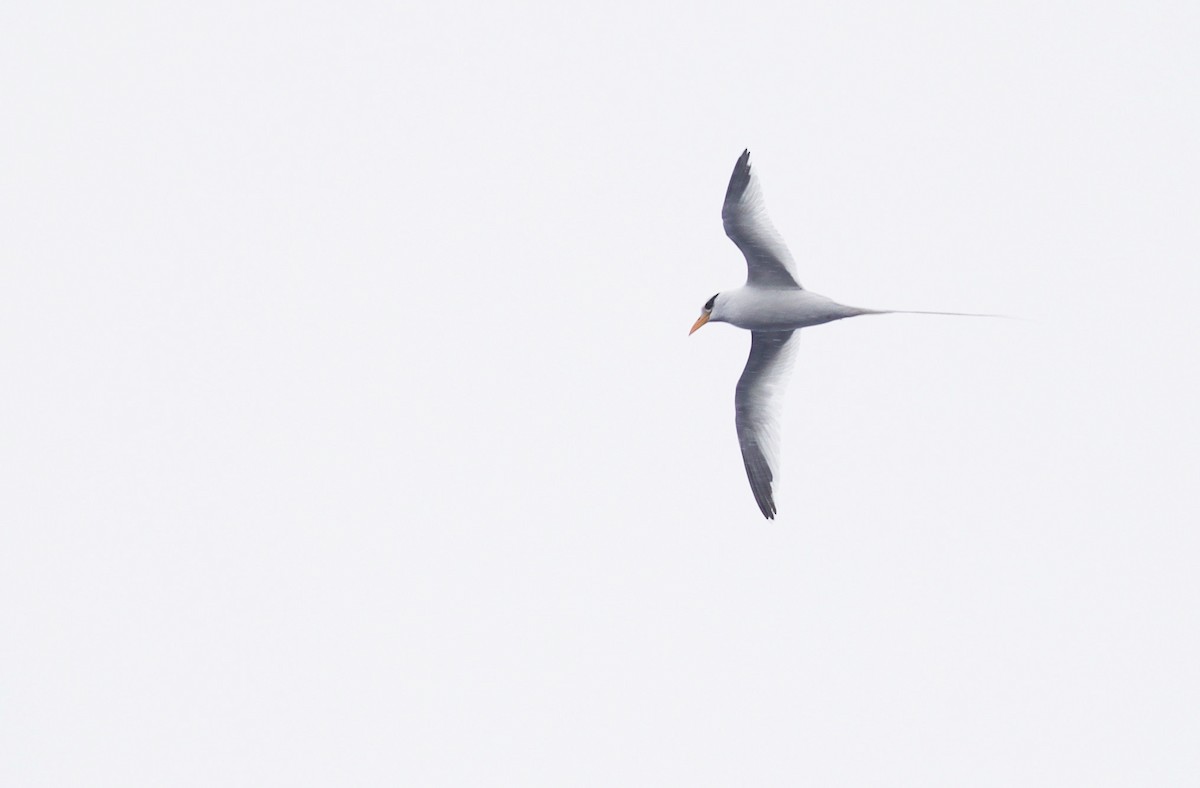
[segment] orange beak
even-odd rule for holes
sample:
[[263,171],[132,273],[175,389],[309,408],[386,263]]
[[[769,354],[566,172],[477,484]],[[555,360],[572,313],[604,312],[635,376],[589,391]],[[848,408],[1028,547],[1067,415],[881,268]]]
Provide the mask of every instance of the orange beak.
[[689,336],[709,321],[711,313],[706,311],[698,318],[689,331]]

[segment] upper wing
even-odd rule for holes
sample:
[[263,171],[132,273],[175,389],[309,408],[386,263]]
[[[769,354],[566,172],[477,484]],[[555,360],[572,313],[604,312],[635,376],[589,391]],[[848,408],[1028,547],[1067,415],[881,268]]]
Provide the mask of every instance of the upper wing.
[[748,268],[747,285],[754,286],[780,288],[799,288],[794,261],[782,238],[772,224],[767,214],[760,184],[749,163],[749,151],[745,150],[737,162],[729,183],[722,211],[723,224],[727,235],[745,255]]
[[798,333],[793,331],[775,332],[753,331],[752,346],[746,366],[737,385],[735,399],[737,432],[746,470],[755,499],[766,518],[773,519],[776,512],[772,487],[779,468],[780,417],[785,390],[798,346]]

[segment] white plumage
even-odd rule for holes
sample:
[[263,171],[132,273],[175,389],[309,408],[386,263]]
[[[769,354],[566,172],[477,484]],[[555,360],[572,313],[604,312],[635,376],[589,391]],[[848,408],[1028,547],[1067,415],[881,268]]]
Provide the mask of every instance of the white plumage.
[[[773,494],[779,467],[780,421],[784,393],[795,358],[799,329],[849,317],[870,314],[886,314],[899,310],[872,310],[843,305],[800,287],[792,256],[767,214],[759,179],[750,166],[748,149],[737,161],[728,186],[722,213],[726,233],[744,254],[748,268],[745,286],[716,294],[705,305],[691,332],[710,322],[725,322],[752,332],[751,352],[736,389],[735,402],[737,433],[750,486],[760,510],[766,518],[773,519],[777,511]],[[960,315],[964,313],[920,312],[924,314]]]

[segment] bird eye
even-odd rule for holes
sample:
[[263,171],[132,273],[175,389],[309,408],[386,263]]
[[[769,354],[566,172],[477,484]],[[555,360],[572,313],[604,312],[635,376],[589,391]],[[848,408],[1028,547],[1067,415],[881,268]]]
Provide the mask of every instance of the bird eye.
[[705,303],[704,307],[705,311],[711,311],[714,305],[717,295],[714,295]]

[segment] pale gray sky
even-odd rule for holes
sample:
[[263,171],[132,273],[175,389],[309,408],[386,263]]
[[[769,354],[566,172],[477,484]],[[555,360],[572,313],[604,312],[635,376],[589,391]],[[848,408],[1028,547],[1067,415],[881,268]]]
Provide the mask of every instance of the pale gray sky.
[[[630,785],[1192,786],[1200,775],[1200,589],[1197,262],[1200,258],[1200,12],[1189,3],[260,4],[15,3],[1,11],[0,347],[8,380],[0,391],[0,625],[0,784],[25,786]],[[804,285],[859,306],[1009,313],[1014,322],[892,315],[807,329],[788,396],[778,521],[761,519],[740,466],[731,405],[749,336],[721,324],[685,335],[707,297],[744,279],[744,264],[719,223],[726,178],[743,147],[752,149],[774,222],[792,246]]]

